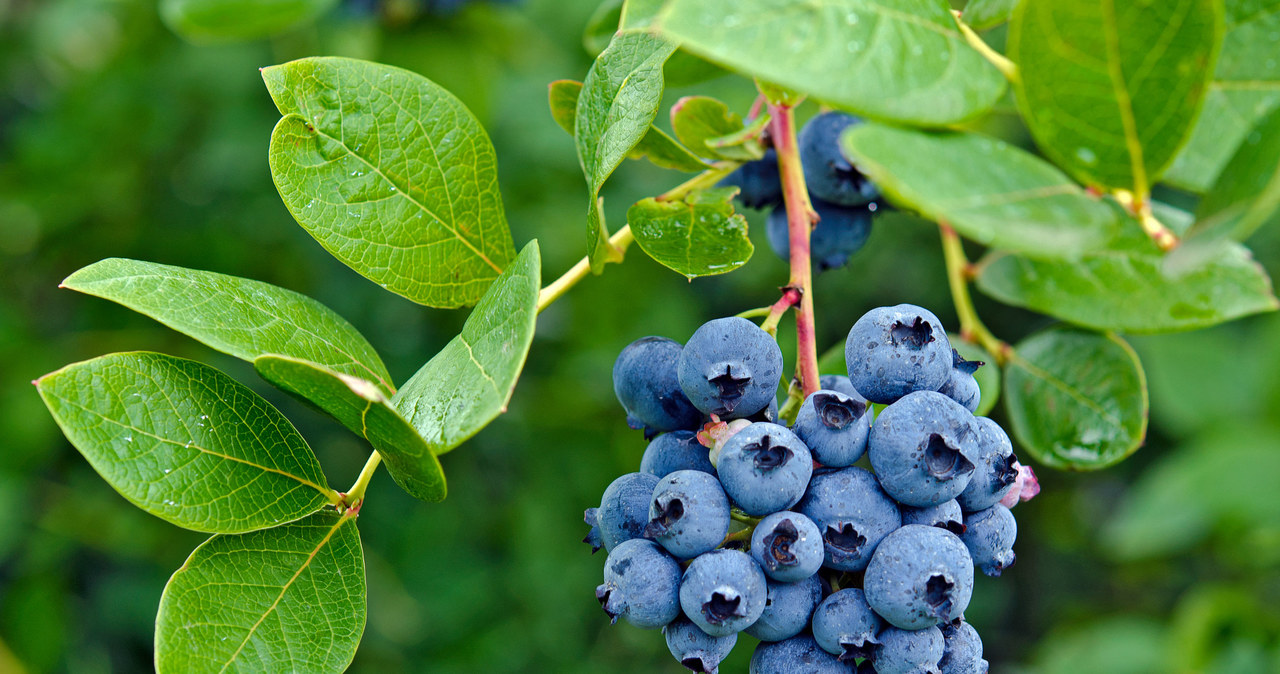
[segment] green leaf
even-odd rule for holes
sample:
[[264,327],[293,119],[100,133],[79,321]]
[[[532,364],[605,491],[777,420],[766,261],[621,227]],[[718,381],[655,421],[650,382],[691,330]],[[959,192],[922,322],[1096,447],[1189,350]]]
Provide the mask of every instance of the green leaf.
[[310,361],[341,374],[370,380],[388,394],[394,390],[387,370],[373,347],[347,321],[327,307],[302,294],[259,281],[209,272],[128,259],[110,258],[82,268],[63,281],[62,287],[113,301],[152,318],[215,349],[251,362],[265,354],[274,353]]
[[285,671],[323,673],[344,671],[353,659],[366,623],[366,588],[364,559],[354,515],[323,511],[297,522],[253,533],[214,536],[197,548],[166,584],[156,620],[155,661],[157,673]]
[[963,11],[962,18],[966,24],[978,31],[984,31],[995,27],[1008,21],[1019,0],[969,0]]
[[1280,32],[1280,0],[1226,0],[1225,32],[1220,53],[1204,106],[1189,140],[1165,176],[1166,182],[1197,192],[1204,192],[1210,188],[1236,149],[1261,117],[1280,104],[1280,70],[1276,65],[1277,36]]
[[286,391],[314,404],[337,419],[350,430],[364,438],[381,454],[392,476],[403,489],[413,496],[427,502],[442,501],[446,495],[446,482],[442,467],[422,437],[391,405],[388,397],[382,390],[366,380],[336,372],[307,361],[275,355],[266,355],[255,360],[254,365],[261,376]]
[[978,368],[974,375],[979,387],[981,394],[979,405],[974,414],[978,416],[988,415],[998,402],[1000,394],[1000,371],[993,356],[980,346],[962,340],[959,335],[949,334],[949,342],[964,360],[983,362],[983,366]]
[[1056,326],[1032,335],[1019,343],[1005,369],[1004,395],[1014,437],[1036,460],[1051,467],[1076,470],[1094,470],[1113,465],[1133,453],[1144,441],[1147,425],[1148,399],[1144,372],[1133,349],[1119,337]]
[[143,510],[184,528],[208,532],[235,533],[275,526],[304,516],[337,499],[311,450],[289,421],[265,400],[220,371],[200,363],[155,353],[138,352],[111,354],[65,367],[36,381],[37,390],[66,436],[101,476],[125,498]]
[[[707,164],[656,126],[651,126],[644,137],[628,155],[628,158],[636,159],[647,158],[650,162],[659,167],[687,172],[699,172],[708,168]],[[576,117],[576,104],[582,88],[582,84],[572,80],[558,80],[549,86],[549,103],[552,115],[559,126],[573,136]]]
[[1073,257],[1106,244],[1115,228],[1115,210],[1087,194],[1055,167],[1027,152],[996,139],[971,133],[931,133],[863,123],[847,131],[841,139],[843,149],[855,158],[860,169],[872,177],[890,199],[918,211],[931,219],[947,222],[964,236],[994,247],[1041,257]]
[[761,158],[762,151],[757,143],[750,141],[745,145],[713,147],[710,141],[742,132],[744,124],[740,116],[730,110],[722,101],[706,96],[687,96],[676,102],[671,109],[672,128],[679,141],[700,155],[737,161],[749,161]]
[[657,20],[658,30],[686,49],[735,71],[811,95],[815,98],[869,117],[925,126],[945,125],[972,118],[993,107],[1005,89],[1004,77],[962,39],[946,0],[814,0],[802,3],[791,0],[672,0]]
[[194,42],[212,42],[256,39],[278,34],[312,21],[335,6],[338,0],[162,0],[160,4],[161,17],[170,28],[183,37]]
[[1087,185],[1125,189],[1144,195],[1181,148],[1200,109],[1214,61],[1222,23],[1221,5],[1213,0],[1171,0],[1164,2],[1122,3],[1111,0],[1022,0],[1014,11],[1009,30],[1007,53],[1020,69],[1020,84],[1015,87],[1019,107],[1041,150],[1069,173]]
[[494,283],[467,319],[462,331],[408,381],[392,399],[392,404],[417,430],[436,455],[447,452],[471,437],[505,410],[525,361],[534,332],[540,283],[540,255],[538,243],[530,242],[503,275]]
[[628,211],[627,218],[637,244],[654,260],[689,278],[726,273],[740,267],[749,260],[754,248],[748,237],[748,224],[743,216],[734,212],[732,198],[738,188],[721,188],[693,192],[682,201],[659,201],[653,197],[636,202]]
[[622,12],[620,23],[620,28],[625,30],[630,29],[645,29],[651,26],[655,18],[662,8],[665,0],[626,0]]
[[1125,230],[1109,248],[1088,254],[1076,262],[1037,260],[1012,255],[996,256],[981,264],[977,284],[984,293],[1002,302],[1035,310],[1072,323],[1101,330],[1114,330],[1140,334],[1199,329],[1244,316],[1278,308],[1269,277],[1244,247],[1237,244],[1223,245],[1203,264],[1175,276],[1165,273],[1162,254],[1131,220],[1125,223]]
[[495,152],[485,131],[468,109],[449,92],[419,75],[398,68],[346,58],[307,58],[263,69],[262,75],[283,117],[272,133],[269,161],[274,181],[287,207],[301,225],[340,261],[391,291],[424,305],[449,308],[475,303],[515,253],[498,189]]
[[576,116],[576,105],[582,89],[582,83],[574,80],[555,80],[548,86],[549,105],[552,116],[556,124],[572,136],[574,131]]
[[609,234],[600,210],[599,192],[606,180],[647,134],[660,106],[663,89],[663,65],[676,48],[674,44],[641,32],[621,32],[616,35],[610,45],[595,61],[587,75],[577,104],[574,135],[579,159],[587,181],[590,199],[587,221],[588,256],[593,270],[598,272],[606,262],[621,259],[608,241]]

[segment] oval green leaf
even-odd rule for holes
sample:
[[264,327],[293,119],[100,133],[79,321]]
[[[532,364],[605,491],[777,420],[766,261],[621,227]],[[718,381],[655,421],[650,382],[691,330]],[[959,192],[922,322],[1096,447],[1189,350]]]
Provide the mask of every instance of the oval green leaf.
[[371,380],[388,395],[394,390],[389,373],[371,344],[351,325],[331,309],[302,294],[259,281],[211,272],[113,257],[82,268],[63,281],[62,287],[113,301],[152,318],[215,349],[251,362],[265,354],[280,354],[309,361],[341,374]]
[[307,58],[263,69],[262,76],[283,117],[272,133],[269,160],[272,176],[285,203],[299,224],[340,261],[389,290],[424,305],[447,308],[474,304],[512,258],[514,250],[498,188],[495,152],[486,133],[470,111],[452,94],[418,74],[389,66],[345,58]]
[[816,0],[801,3],[791,0],[672,0],[657,20],[658,30],[686,49],[735,71],[806,93],[828,103],[870,117],[916,125],[939,126],[972,118],[993,107],[1006,88],[1003,76],[964,41],[945,0]]
[[[465,323],[462,331],[416,373],[392,398],[392,404],[416,429],[436,456],[449,451],[471,437],[505,410],[525,361],[534,333],[540,284],[540,255],[538,244],[531,241],[479,302]],[[397,470],[395,463],[389,463],[389,470]]]
[[734,212],[732,200],[736,187],[692,192],[683,201],[659,201],[653,197],[636,202],[628,211],[628,222],[638,245],[653,259],[688,278],[726,273],[740,267],[750,259],[754,249],[748,235],[748,224],[743,216]]
[[716,99],[706,96],[685,96],[673,105],[670,112],[672,127],[677,139],[693,151],[703,156],[738,161],[749,161],[761,158],[762,151],[754,140],[740,145],[712,146],[711,141],[742,132],[745,126],[740,116],[729,110],[727,105]]
[[1014,11],[1009,30],[1008,55],[1019,66],[1020,76],[1016,91],[1019,108],[1041,150],[1069,173],[1087,185],[1123,189],[1145,194],[1185,142],[1203,101],[1221,33],[1222,9],[1216,0],[1171,0],[1163,2],[1125,3],[1114,0],[1022,0]]
[[970,0],[964,7],[962,18],[966,24],[978,31],[988,30],[1008,21],[1019,0]]
[[69,440],[108,483],[135,506],[179,526],[197,531],[227,533],[245,532],[296,520],[337,499],[311,450],[289,421],[265,400],[220,371],[200,363],[156,353],[137,352],[112,354],[67,366],[34,382],[47,407]]
[[155,663],[157,674],[200,672],[282,672],[342,673],[353,660],[366,620],[366,588],[364,558],[354,515],[323,511],[303,520],[275,528],[239,535],[217,535],[198,546],[165,586],[156,620]]
[[1131,455],[1144,441],[1148,418],[1148,400],[1145,377],[1140,362],[1130,346],[1119,337],[1056,326],[1032,335],[1017,345],[1004,373],[1004,395],[1014,437],[1036,460],[1051,467],[1074,470],[1093,470],[1108,467]]
[[1056,168],[1033,155],[997,139],[970,133],[931,133],[871,124],[857,125],[841,137],[842,147],[894,202],[918,211],[930,219],[947,222],[964,236],[990,246],[1045,258],[1070,258],[1105,245],[1115,229],[1115,210],[1089,195]]
[[278,34],[312,21],[335,6],[339,0],[162,0],[160,7],[161,18],[172,30],[188,40],[200,43],[257,39]]
[[969,361],[976,361],[984,363],[974,374],[981,393],[980,402],[974,413],[977,416],[987,416],[999,400],[1001,383],[1000,372],[993,356],[980,346],[962,340],[959,335],[949,334],[949,342],[962,358]]
[[1225,5],[1225,32],[1214,75],[1210,83],[1203,110],[1191,134],[1190,139],[1164,177],[1167,182],[1188,190],[1204,192],[1212,186],[1236,149],[1261,117],[1280,104],[1280,68],[1276,67],[1277,36],[1280,32],[1280,0],[1226,0]]

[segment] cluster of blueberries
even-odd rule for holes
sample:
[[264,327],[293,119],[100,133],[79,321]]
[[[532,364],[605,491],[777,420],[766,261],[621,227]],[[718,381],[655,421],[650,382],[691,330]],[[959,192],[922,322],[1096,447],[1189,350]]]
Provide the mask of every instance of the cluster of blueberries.
[[[869,237],[873,214],[882,208],[877,186],[859,171],[840,151],[838,138],[845,129],[861,120],[845,113],[825,112],[809,120],[797,135],[802,167],[811,203],[820,219],[811,234],[811,254],[815,271],[820,272],[845,266],[852,255],[863,247]],[[766,222],[767,237],[773,251],[785,261],[790,257],[787,219],[775,150],[769,148],[761,160],[745,163],[724,179],[719,185],[740,187],[738,198],[743,205],[758,210],[771,209]]]
[[[828,374],[803,402],[791,427],[778,420],[776,393],[783,371],[783,356],[774,338],[749,320],[732,316],[703,324],[683,347],[671,339],[649,336],[626,346],[614,365],[614,388],[632,426],[652,437],[637,472],[621,476],[606,488],[599,507],[586,510],[590,545],[609,551],[596,598],[615,623],[620,616],[640,628],[662,628],[672,655],[692,671],[714,673],[742,631],[760,640],[751,660],[751,674],[844,672],[982,674],[988,670],[977,631],[962,619],[972,593],[975,567],[994,577],[1012,564],[1016,524],[1008,506],[1017,502],[1023,474],[1006,433],[990,419],[973,416],[980,394],[973,372],[978,364],[958,358],[937,318],[927,310],[906,304],[870,310],[853,325],[846,344],[848,377]],[[853,465],[866,455],[872,471]],[[884,405],[876,416],[870,403]]]

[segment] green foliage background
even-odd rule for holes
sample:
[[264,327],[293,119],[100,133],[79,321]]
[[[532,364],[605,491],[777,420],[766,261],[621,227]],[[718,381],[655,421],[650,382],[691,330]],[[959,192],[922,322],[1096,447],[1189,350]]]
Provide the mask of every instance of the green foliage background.
[[[272,184],[265,151],[277,115],[256,68],[316,53],[374,59],[420,72],[455,93],[482,121],[497,148],[504,203],[517,244],[538,237],[548,278],[583,255],[581,221],[584,186],[572,143],[546,111],[547,83],[583,76],[592,61],[581,40],[595,0],[528,0],[516,6],[478,5],[445,17],[382,19],[339,7],[314,25],[271,40],[227,45],[188,45],[161,24],[155,2],[139,0],[0,0],[0,319],[0,672],[129,672],[150,670],[154,613],[165,580],[202,538],[127,506],[64,440],[28,382],[64,364],[118,350],[147,349],[209,362],[252,386],[293,418],[338,486],[355,478],[368,451],[352,435],[260,381],[249,365],[213,351],[115,305],[55,288],[68,273],[106,256],[131,257],[251,277],[310,294],[339,312],[369,336],[401,381],[459,330],[466,312],[428,310],[380,290],[325,253],[289,216]],[[635,469],[644,444],[613,401],[609,371],[621,346],[648,333],[684,340],[702,320],[769,303],[787,272],[763,241],[763,217],[751,213],[751,235],[759,252],[744,273],[688,281],[634,250],[625,263],[581,284],[540,318],[532,353],[508,413],[443,462],[451,483],[447,501],[428,506],[399,491],[385,472],[377,475],[360,519],[369,583],[369,619],[354,672],[677,672],[659,634],[609,624],[592,596],[604,560],[581,544],[581,515],[615,476]],[[981,630],[995,672],[1192,672],[1246,674],[1280,670],[1280,315],[1270,314],[1184,335],[1134,338],[1151,382],[1152,427],[1146,448],[1118,467],[1083,476],[1041,469],[1043,495],[1019,508],[1019,564],[998,582],[981,578],[968,617]],[[849,268],[819,276],[816,291],[820,344],[836,343],[856,317],[873,306],[909,301],[933,308],[954,328],[936,230],[905,215],[888,214]],[[678,176],[628,161],[604,191],[615,206],[668,189]],[[666,104],[692,93],[715,95],[744,112],[755,92],[744,78],[724,77],[691,87],[669,82]],[[1013,341],[1049,321],[978,298],[980,312],[997,333]],[[1280,237],[1272,227],[1256,234],[1250,244],[1273,276],[1280,268]],[[984,130],[1029,148],[1027,131],[1010,114],[994,116]],[[746,637],[723,671],[744,671],[751,644]],[[1181,194],[1156,194],[1177,205]]]

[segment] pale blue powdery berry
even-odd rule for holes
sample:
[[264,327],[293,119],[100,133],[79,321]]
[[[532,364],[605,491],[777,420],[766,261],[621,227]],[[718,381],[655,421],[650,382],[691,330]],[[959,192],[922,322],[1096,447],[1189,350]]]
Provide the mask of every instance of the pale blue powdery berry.
[[709,321],[698,328],[680,353],[677,369],[680,386],[693,405],[706,414],[715,414],[722,420],[748,417],[766,408],[775,398],[783,367],[781,350],[774,338],[751,321],[738,317],[727,317]]
[[694,432],[679,430],[657,436],[646,447],[640,463],[640,472],[652,474],[660,478],[678,470],[697,470],[714,475],[715,470],[708,456],[709,450],[699,442]]
[[748,514],[758,516],[789,508],[801,498],[812,475],[813,465],[809,450],[797,436],[785,427],[767,422],[757,422],[738,432],[729,439],[719,453],[716,464],[717,473],[725,491],[733,501]]
[[785,640],[776,642],[761,642],[753,653],[749,667],[749,674],[849,674],[849,668],[834,656],[822,649],[810,635],[802,634]]
[[937,505],[959,496],[968,485],[980,453],[978,435],[973,422],[974,417],[955,401],[934,391],[920,391],[908,395],[883,409],[872,428],[869,439],[869,459],[886,492],[899,502],[912,507],[927,507]]
[[826,466],[841,467],[852,465],[864,454],[872,422],[872,413],[865,400],[858,397],[848,396],[833,390],[819,390],[806,398],[797,415],[793,430],[809,448],[815,460]]
[[767,597],[766,577],[761,569],[747,554],[737,550],[717,549],[695,558],[686,569],[679,591],[680,605],[684,612],[698,627],[711,636],[725,636],[741,631],[756,621],[764,611]]
[[970,514],[965,518],[966,530],[961,537],[972,557],[975,565],[987,576],[999,577],[1003,571],[1014,564],[1016,557],[1012,549],[1017,535],[1016,521],[1010,510],[1002,504],[996,504],[990,508]]
[[620,616],[636,627],[657,629],[676,619],[680,612],[679,591],[681,580],[681,570],[678,562],[653,542],[643,539],[631,539],[621,543],[610,552],[605,564],[603,583],[597,587],[596,595],[602,607],[615,624]]
[[942,674],[988,674],[988,662],[982,658],[983,648],[981,639],[976,629],[966,622],[958,621],[940,626],[944,639],[944,655],[938,666]]
[[856,659],[871,657],[878,642],[877,635],[883,626],[880,617],[874,613],[866,600],[862,589],[846,588],[832,594],[824,599],[815,610],[812,620],[812,629],[815,638],[823,649],[838,656],[841,661],[851,662]]
[[892,307],[882,307],[869,311],[855,322],[847,338],[845,353],[849,377],[856,390],[868,400],[883,404],[891,403],[914,391],[937,391],[947,380],[952,368],[953,358],[950,345],[940,322],[934,314],[916,305],[902,304]]
[[650,498],[660,479],[655,476],[643,473],[628,473],[617,478],[606,488],[599,507],[595,512],[595,522],[598,527],[600,542],[607,552],[623,541],[641,537],[649,520]]
[[882,490],[874,475],[860,467],[849,467],[835,471],[818,473],[811,480],[806,494],[794,509],[807,516],[817,524],[824,540],[824,565],[833,569],[844,571],[859,571],[865,569],[875,550],[885,536],[901,526],[901,518],[898,506]]
[[817,525],[809,518],[801,514],[789,511],[781,511],[767,516],[758,523],[752,535],[750,553],[752,557],[762,568],[769,578],[784,583],[796,582],[814,575],[822,566],[824,559],[824,543]]
[[717,674],[718,666],[733,648],[737,640],[737,633],[719,637],[715,637],[708,635],[686,618],[681,618],[664,627],[663,632],[669,650],[679,662],[691,671],[707,674]]
[[917,630],[959,618],[967,607],[972,596],[974,575],[973,560],[961,539],[945,529],[920,525],[906,525],[884,538],[867,567],[863,585],[867,601],[876,612],[889,623],[902,629]]
[[960,536],[965,530],[963,514],[959,503],[954,499],[934,506],[923,508],[916,508],[905,506],[901,508],[903,524],[919,524],[940,527]]
[[805,630],[809,625],[812,613],[822,598],[823,588],[821,579],[816,574],[797,582],[787,584],[768,579],[766,606],[761,616],[750,626],[744,630],[747,634],[763,641],[778,641],[790,638]]
[[997,423],[986,417],[975,417],[973,424],[978,434],[978,453],[974,471],[969,483],[957,499],[963,511],[972,512],[985,509],[1000,502],[1013,489],[1018,477],[1017,460],[1008,436]]
[[730,521],[730,505],[722,488],[714,476],[697,470],[680,470],[661,478],[653,489],[648,512],[649,520],[644,529],[644,535],[658,542],[672,554],[682,559],[689,559],[716,548],[727,535]]
[[882,631],[880,635],[881,644],[876,650],[873,661],[877,674],[938,674],[940,661],[944,653],[944,640],[941,632],[935,625],[923,629],[911,631],[889,627]]

